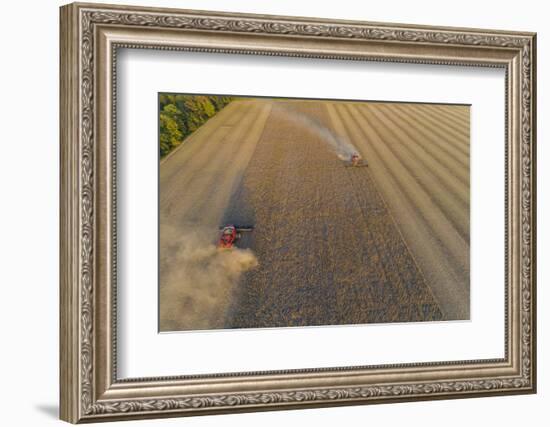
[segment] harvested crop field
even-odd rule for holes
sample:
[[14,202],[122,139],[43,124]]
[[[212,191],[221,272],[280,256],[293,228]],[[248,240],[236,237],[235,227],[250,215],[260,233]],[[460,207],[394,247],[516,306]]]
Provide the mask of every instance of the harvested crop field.
[[[469,318],[469,108],[464,106],[259,99],[245,99],[233,101],[199,129],[160,164],[160,330],[302,326],[464,319]],[[238,249],[227,251],[215,249],[219,225],[250,224],[255,228],[238,242]],[[350,149],[359,152],[369,167],[350,168],[337,154]]]

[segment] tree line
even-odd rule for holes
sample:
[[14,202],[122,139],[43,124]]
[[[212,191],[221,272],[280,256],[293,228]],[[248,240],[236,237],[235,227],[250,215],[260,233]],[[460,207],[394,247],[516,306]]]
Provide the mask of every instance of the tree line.
[[165,156],[184,141],[187,137],[230,102],[234,98],[227,96],[203,95],[190,95],[160,94],[159,101],[160,153],[161,158]]

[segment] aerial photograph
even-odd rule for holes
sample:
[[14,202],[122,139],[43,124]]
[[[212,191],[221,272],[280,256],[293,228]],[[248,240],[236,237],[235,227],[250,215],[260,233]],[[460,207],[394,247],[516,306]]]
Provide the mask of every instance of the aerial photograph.
[[214,94],[158,93],[159,152],[159,332],[255,328],[275,328],[466,320],[470,319],[470,105],[378,101],[261,97]]

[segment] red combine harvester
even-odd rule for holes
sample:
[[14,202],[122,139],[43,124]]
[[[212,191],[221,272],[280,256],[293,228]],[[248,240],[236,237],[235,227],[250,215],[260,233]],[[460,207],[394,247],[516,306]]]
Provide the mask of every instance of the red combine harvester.
[[223,249],[232,249],[237,241],[241,238],[241,232],[249,232],[253,231],[253,227],[249,226],[226,225],[220,228],[221,233],[218,242],[218,248]]
[[353,153],[350,158],[350,162],[346,165],[349,167],[366,167],[368,166],[367,162],[362,160],[361,156],[357,153]]

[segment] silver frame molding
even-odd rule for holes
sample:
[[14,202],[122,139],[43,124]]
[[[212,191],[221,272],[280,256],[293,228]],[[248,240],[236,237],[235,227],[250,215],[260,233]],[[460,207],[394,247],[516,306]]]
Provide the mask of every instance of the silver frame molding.
[[[345,21],[76,3],[61,7],[60,66],[61,204],[60,235],[60,417],[72,423],[252,411],[528,393],[536,392],[536,207],[535,130],[536,35],[532,33]],[[506,70],[506,145],[506,211],[505,242],[506,276],[505,338],[503,359],[259,372],[163,378],[117,379],[116,363],[116,61],[118,48],[153,49],[306,57],[333,59],[498,67]]]

